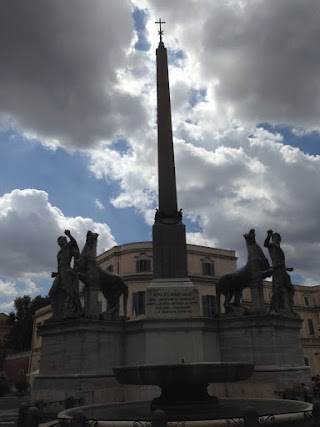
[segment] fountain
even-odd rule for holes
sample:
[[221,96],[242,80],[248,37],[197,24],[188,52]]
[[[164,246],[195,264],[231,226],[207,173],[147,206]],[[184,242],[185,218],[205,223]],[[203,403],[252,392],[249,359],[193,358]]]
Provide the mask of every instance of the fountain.
[[[104,394],[119,401],[80,407],[88,419],[99,420],[99,426],[124,427],[148,423],[157,410],[164,411],[169,421],[186,422],[193,426],[221,426],[226,424],[243,425],[245,412],[253,417],[260,417],[260,422],[266,424],[296,426],[310,424],[312,405],[304,402],[271,399],[215,397],[208,393],[208,384],[224,383],[225,395],[232,395],[228,386],[239,382],[245,393],[258,384],[260,388],[273,387],[280,382],[307,381],[309,368],[304,367],[299,335],[301,320],[290,311],[290,297],[287,298],[288,306],[284,312],[268,314],[264,311],[260,293],[258,308],[250,315],[244,313],[239,306],[242,289],[247,286],[257,289],[263,277],[267,277],[272,271],[260,247],[256,244],[254,229],[245,235],[248,251],[248,262],[245,268],[221,278],[218,284],[219,295],[225,295],[226,313],[213,318],[205,318],[201,315],[199,291],[189,278],[187,268],[186,234],[181,212],[177,207],[177,203],[167,59],[167,53],[162,40],[161,19],[160,23],[160,41],[157,52],[158,151],[159,187],[159,208],[156,213],[153,228],[153,278],[146,292],[146,318],[126,321],[114,317],[106,320],[87,318],[69,322],[65,320],[43,326],[45,355],[42,359],[38,383],[51,388],[69,386],[69,391],[77,387],[93,395],[99,387],[100,397]],[[80,256],[81,273],[89,282],[88,290],[95,289],[95,278],[103,278],[107,274],[98,269],[94,252],[89,245]],[[159,386],[162,394],[148,401],[142,399],[138,389],[142,386]],[[73,359],[64,359],[58,364],[51,350],[63,333],[65,338],[58,342],[61,354],[72,354]],[[136,386],[136,402],[127,398],[128,386]],[[59,418],[72,418],[76,409],[69,409],[59,414]],[[97,235],[91,233],[86,244],[96,246]],[[126,286],[115,276],[121,292],[125,294]],[[119,291],[114,308],[119,308]],[[271,229],[267,241],[270,248]],[[110,298],[106,282],[105,293]],[[80,366],[75,366],[73,358]],[[233,295],[235,303],[230,302]]]
[[[189,426],[197,427],[201,420],[201,426],[247,425],[244,421],[250,416],[256,419],[258,424],[268,424],[294,427],[295,426],[312,426],[312,404],[298,401],[273,399],[233,398],[219,398],[209,395],[207,390],[209,383],[247,380],[252,375],[254,366],[247,363],[216,363],[184,363],[169,365],[145,365],[114,367],[116,379],[122,384],[147,385],[158,385],[161,389],[161,395],[151,401],[127,402],[86,406],[81,408],[88,420],[99,420],[99,427],[116,427],[149,426],[152,415],[157,413],[159,409],[163,411],[169,422],[183,423],[187,422]],[[58,415],[62,418],[72,418],[77,409],[70,409]]]

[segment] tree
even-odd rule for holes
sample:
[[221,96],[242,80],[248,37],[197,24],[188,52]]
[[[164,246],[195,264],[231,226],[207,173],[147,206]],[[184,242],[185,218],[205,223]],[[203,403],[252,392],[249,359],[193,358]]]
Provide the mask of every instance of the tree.
[[15,299],[14,304],[15,311],[10,313],[8,321],[11,327],[11,331],[6,339],[8,345],[12,348],[14,352],[26,350],[30,350],[31,346],[33,323],[33,318],[35,311],[45,306],[50,304],[49,296],[43,297],[39,295],[32,299],[27,295]]

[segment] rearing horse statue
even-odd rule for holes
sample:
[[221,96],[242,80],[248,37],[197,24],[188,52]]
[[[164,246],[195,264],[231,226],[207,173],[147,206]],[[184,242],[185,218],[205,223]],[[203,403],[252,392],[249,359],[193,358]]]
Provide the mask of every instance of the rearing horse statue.
[[119,316],[120,300],[120,296],[123,295],[124,316],[127,316],[128,287],[120,275],[102,269],[97,262],[97,241],[99,234],[88,231],[87,234],[86,241],[76,266],[76,273],[85,286],[99,288],[106,299],[108,303],[107,313],[111,316],[112,319],[117,319]]
[[[220,313],[220,304],[221,294],[225,296],[224,306],[226,314],[231,311],[231,306],[237,307],[241,307],[241,302],[240,304],[243,289],[248,288],[252,288],[259,285],[264,278],[269,277],[273,274],[273,270],[270,265],[260,246],[256,243],[255,236],[255,230],[251,229],[248,234],[244,234],[248,256],[246,265],[240,269],[228,274],[221,276],[217,283],[216,289],[217,299],[217,308]],[[234,302],[231,305],[231,301],[234,296]]]

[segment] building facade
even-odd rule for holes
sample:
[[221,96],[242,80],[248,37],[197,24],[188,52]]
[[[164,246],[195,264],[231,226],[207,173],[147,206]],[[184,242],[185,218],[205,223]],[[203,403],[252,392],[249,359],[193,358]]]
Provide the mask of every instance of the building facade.
[[[121,275],[125,280],[129,289],[129,293],[127,309],[127,314],[129,318],[144,317],[145,291],[153,277],[152,242],[137,242],[114,247],[98,256],[98,261],[101,267],[110,271]],[[188,271],[189,277],[198,288],[200,295],[201,313],[206,316],[209,314],[208,307],[210,307],[212,316],[215,303],[215,284],[219,276],[236,269],[236,260],[235,251],[220,249],[188,244],[187,247],[187,255]],[[101,301],[105,304],[102,296]]]

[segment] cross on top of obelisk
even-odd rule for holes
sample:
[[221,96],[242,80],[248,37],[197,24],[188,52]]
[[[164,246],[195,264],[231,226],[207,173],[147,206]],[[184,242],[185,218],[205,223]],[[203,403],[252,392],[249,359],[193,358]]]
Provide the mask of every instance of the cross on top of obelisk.
[[162,42],[162,38],[163,32],[161,25],[166,23],[165,21],[161,21],[161,18],[158,19],[160,20],[155,22],[157,25],[158,23],[160,27],[158,33],[160,37],[160,42]]

